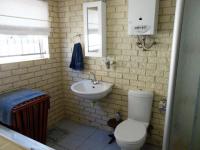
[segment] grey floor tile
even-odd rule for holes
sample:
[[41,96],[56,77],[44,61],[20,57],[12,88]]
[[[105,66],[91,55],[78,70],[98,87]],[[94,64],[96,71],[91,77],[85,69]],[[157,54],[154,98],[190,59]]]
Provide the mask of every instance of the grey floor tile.
[[51,147],[55,145],[55,141],[49,138],[47,138],[46,146],[47,145]]
[[58,141],[57,142],[56,144],[63,147],[67,149],[74,150],[76,150],[78,146],[82,144],[85,140],[85,138],[74,134],[69,134],[65,136],[65,137]]
[[55,142],[62,139],[63,138],[67,135],[67,132],[64,131],[57,128],[53,128],[55,129],[50,129],[52,130],[48,131],[48,139],[54,141]]
[[163,148],[155,146],[149,144],[145,144],[142,149],[143,150],[161,150]]
[[56,127],[66,131],[72,131],[79,127],[80,125],[81,127],[81,125],[69,120],[63,120],[59,122],[56,126]]
[[96,129],[96,128],[84,125],[78,124],[74,122],[68,120],[64,120],[60,122],[57,126],[57,128],[58,128],[70,133],[71,134],[79,135],[80,136],[84,137],[88,137],[94,133]]
[[94,134],[89,137],[86,141],[79,146],[77,150],[102,150],[107,146],[110,139],[108,136],[108,132],[98,129],[99,130],[96,130]]
[[[109,132],[92,127],[91,127],[84,125],[79,124],[71,121],[65,120],[62,121],[56,125],[56,127],[48,132],[47,145],[58,150],[120,150],[119,146],[116,143],[108,144],[110,137],[108,136]],[[141,149],[144,150],[161,150],[161,148],[147,144]]]
[[50,146],[56,150],[71,150],[64,147],[56,145],[52,145],[54,146]]
[[118,147],[117,143],[113,143],[108,145],[102,150],[121,150],[119,146]]

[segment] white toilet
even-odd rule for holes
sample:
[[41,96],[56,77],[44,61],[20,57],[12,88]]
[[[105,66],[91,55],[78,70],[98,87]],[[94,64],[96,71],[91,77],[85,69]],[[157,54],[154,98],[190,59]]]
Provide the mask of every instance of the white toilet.
[[154,92],[138,90],[140,91],[134,91],[130,90],[128,93],[128,119],[119,124],[116,128],[114,133],[116,140],[117,144],[121,147],[122,150],[139,150],[144,144],[146,139],[147,131],[147,127],[148,127],[151,115],[151,111],[153,98],[153,93]]

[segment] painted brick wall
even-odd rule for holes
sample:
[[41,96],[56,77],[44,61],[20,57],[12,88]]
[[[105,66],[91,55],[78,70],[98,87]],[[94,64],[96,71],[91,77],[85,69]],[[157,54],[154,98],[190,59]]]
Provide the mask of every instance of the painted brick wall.
[[[142,89],[153,90],[155,95],[154,97],[151,124],[153,125],[152,136],[148,138],[148,142],[157,145],[161,145],[162,141],[163,131],[164,117],[158,108],[159,101],[165,97],[167,93],[167,86],[169,70],[169,64],[171,44],[175,2],[172,0],[160,0],[159,18],[158,33],[155,37],[158,44],[149,51],[145,52],[137,48],[135,43],[136,39],[133,37],[128,36],[127,27],[127,0],[107,0],[107,51],[110,58],[116,61],[116,66],[108,70],[103,63],[103,59],[89,58],[85,58],[85,70],[81,72],[74,71],[68,68],[71,59],[73,43],[73,37],[77,34],[83,34],[83,15],[82,8],[83,0],[59,0],[59,10],[61,37],[61,46],[63,58],[62,62],[65,97],[65,112],[67,117],[78,122],[80,122],[107,129],[106,123],[108,119],[114,117],[115,113],[119,111],[123,114],[123,118],[127,118],[127,93],[129,89]],[[90,101],[75,96],[70,90],[70,85],[75,82],[84,79],[88,79],[90,71],[94,72],[99,80],[115,83],[114,89],[111,94],[93,106]]]
[[53,0],[49,1],[49,10],[51,26],[51,34],[49,40],[50,54],[51,58],[50,59],[31,61],[17,63],[5,64],[0,65],[0,93],[11,91],[15,89],[25,88],[29,88],[40,89],[48,93],[51,97],[51,107],[49,115],[49,126],[51,126],[59,120],[64,117],[63,96],[61,70],[61,59],[60,42],[58,14],[58,3]]
[[[158,105],[159,101],[166,96],[168,79],[170,54],[175,3],[174,0],[160,0],[159,21],[159,26],[158,33],[155,38],[158,44],[148,52],[144,52],[135,46],[136,39],[127,35],[127,0],[107,0],[107,48],[108,56],[117,62],[115,67],[112,67],[110,70],[106,69],[102,59],[90,58],[85,58],[85,65],[86,69],[82,72],[73,71],[68,67],[71,59],[73,43],[73,36],[77,34],[83,34],[83,19],[82,6],[83,0],[49,0],[49,7],[51,27],[51,34],[49,39],[51,59],[48,59],[0,65],[0,93],[20,88],[26,87],[40,89],[48,93],[51,97],[51,107],[49,117],[49,126],[53,126],[54,124],[65,116],[72,120],[107,129],[106,122],[109,118],[114,117],[115,113],[119,111],[122,113],[124,120],[127,116],[127,93],[129,89],[145,89],[155,91],[151,123],[154,128],[152,132],[152,136],[148,138],[148,142],[159,145],[162,143],[164,116],[159,112]],[[70,85],[75,82],[84,79],[88,79],[90,70],[96,73],[98,80],[111,82],[115,84],[114,88],[111,94],[93,106],[90,101],[74,96],[70,89]]]

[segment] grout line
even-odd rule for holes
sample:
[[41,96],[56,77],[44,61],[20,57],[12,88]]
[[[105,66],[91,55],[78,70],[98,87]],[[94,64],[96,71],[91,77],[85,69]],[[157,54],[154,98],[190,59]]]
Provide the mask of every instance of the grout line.
[[95,128],[95,130],[90,134],[92,135],[90,135],[84,139],[82,143],[80,143],[80,145],[76,146],[78,147],[74,149],[79,150],[79,147],[81,147],[81,145],[85,143],[90,137],[96,133],[98,129],[94,127],[91,128]]

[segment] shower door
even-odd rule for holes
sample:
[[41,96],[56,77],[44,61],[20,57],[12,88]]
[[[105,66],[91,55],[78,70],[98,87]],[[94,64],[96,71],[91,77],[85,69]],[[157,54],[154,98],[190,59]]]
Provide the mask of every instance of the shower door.
[[[174,34],[180,34],[180,36],[174,35],[173,44],[177,44],[179,46],[174,46],[174,49],[172,49],[172,53],[176,53],[176,57],[171,58],[177,60],[172,60],[172,65],[174,63],[176,69],[174,74],[170,74],[170,78],[174,79],[169,81],[174,82],[174,84],[169,84],[169,88],[168,92],[173,90],[168,97],[169,98],[168,107],[171,107],[168,111],[166,116],[167,120],[165,124],[168,128],[168,131],[165,126],[165,132],[163,150],[200,150],[200,0],[177,0],[177,9],[182,9],[182,11],[176,10],[176,13],[183,13],[175,15],[180,17],[174,17],[180,21],[175,20],[175,30],[179,30],[179,32],[174,32]],[[172,66],[170,70],[173,70]],[[179,26],[176,25],[178,22]]]

